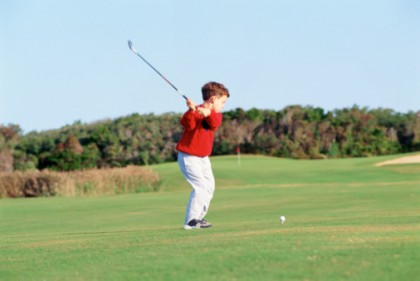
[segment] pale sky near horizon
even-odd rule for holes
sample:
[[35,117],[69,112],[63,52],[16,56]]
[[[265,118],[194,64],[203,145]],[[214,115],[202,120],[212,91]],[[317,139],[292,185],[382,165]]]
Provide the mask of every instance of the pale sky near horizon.
[[330,110],[356,105],[372,108],[390,108],[398,112],[420,111],[420,1],[412,0],[274,0],[158,1],[66,0],[12,1],[2,0],[0,4],[0,124],[18,124],[24,131],[55,129],[79,121],[86,123],[138,113],[142,114],[186,111],[186,106],[182,98],[143,62],[128,49],[127,40],[131,38],[136,49],[183,92],[197,102],[201,101],[200,89],[203,84],[212,80],[224,83],[232,94],[224,110],[254,108],[279,110],[289,105],[315,106]]

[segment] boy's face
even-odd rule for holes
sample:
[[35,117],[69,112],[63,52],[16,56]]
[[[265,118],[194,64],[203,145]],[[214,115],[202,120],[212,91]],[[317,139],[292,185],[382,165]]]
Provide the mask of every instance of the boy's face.
[[217,96],[213,97],[213,110],[218,113],[222,111],[224,107],[227,100],[227,96],[223,95],[224,96]]

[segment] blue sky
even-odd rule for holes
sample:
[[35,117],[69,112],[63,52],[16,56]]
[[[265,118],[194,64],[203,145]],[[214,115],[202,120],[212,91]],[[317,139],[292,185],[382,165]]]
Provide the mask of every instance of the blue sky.
[[317,106],[330,110],[358,105],[373,108],[391,108],[399,112],[420,111],[420,0],[342,0],[316,1],[312,0],[206,1],[135,1],[121,0],[59,1],[47,0],[31,1],[0,1],[0,124],[19,124],[24,132],[54,129],[79,121],[86,123],[129,115],[136,112],[142,114],[186,111],[185,103],[175,91],[128,49],[127,40],[131,38],[136,49],[183,92],[197,102],[201,102],[200,87],[208,81],[219,81],[229,88],[231,96],[224,110],[238,108],[280,109],[293,104]]

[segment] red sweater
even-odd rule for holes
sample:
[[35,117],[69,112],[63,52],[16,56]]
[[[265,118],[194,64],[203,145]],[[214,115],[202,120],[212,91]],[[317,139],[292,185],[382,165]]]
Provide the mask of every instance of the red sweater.
[[[196,156],[203,157],[211,155],[213,144],[214,135],[214,131],[221,125],[222,121],[222,114],[211,110],[211,114],[207,117],[205,117],[196,111],[189,110],[181,118],[180,122],[184,129],[181,139],[177,145],[176,150],[192,155]],[[202,108],[202,105],[198,106]]]

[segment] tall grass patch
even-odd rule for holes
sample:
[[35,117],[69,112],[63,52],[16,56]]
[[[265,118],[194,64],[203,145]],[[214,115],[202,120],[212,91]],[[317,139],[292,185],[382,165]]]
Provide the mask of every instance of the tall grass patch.
[[0,173],[0,198],[36,197],[41,196],[82,196],[109,195],[155,191],[160,190],[160,184],[159,175],[150,169],[136,166],[129,166],[124,168],[98,169],[69,172],[54,172],[46,170],[42,171],[19,172],[5,173]]

